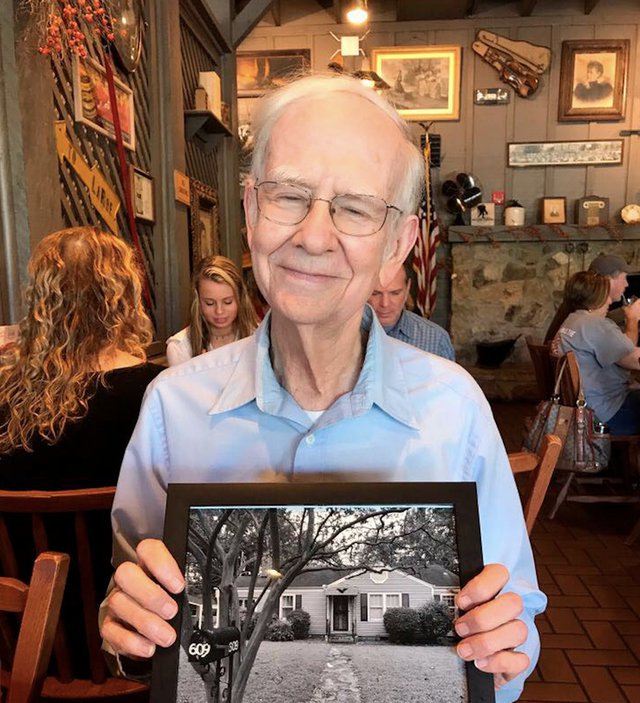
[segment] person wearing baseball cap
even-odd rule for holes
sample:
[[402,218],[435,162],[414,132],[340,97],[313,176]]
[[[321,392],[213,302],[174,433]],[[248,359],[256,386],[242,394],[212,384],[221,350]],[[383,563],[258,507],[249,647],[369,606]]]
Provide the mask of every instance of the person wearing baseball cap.
[[589,270],[593,271],[610,279],[610,297],[612,302],[618,301],[628,285],[627,274],[632,272],[631,268],[622,257],[614,254],[607,254],[601,253],[590,263]]

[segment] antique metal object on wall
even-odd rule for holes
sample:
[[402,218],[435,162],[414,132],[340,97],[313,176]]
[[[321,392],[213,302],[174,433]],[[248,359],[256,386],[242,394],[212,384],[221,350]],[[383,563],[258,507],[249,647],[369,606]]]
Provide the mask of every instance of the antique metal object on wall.
[[591,195],[576,200],[576,220],[578,225],[594,226],[607,224],[609,220],[609,198],[600,197],[600,196]]
[[551,52],[549,48],[522,41],[515,41],[486,30],[479,30],[472,45],[474,51],[497,70],[501,80],[511,86],[520,97],[528,97],[537,91],[539,84],[539,77],[549,66],[551,58]]

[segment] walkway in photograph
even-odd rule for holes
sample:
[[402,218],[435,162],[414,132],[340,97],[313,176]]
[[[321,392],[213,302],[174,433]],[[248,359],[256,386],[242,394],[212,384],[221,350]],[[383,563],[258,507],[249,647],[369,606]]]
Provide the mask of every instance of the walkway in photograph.
[[321,675],[319,683],[312,696],[310,703],[327,703],[331,702],[342,703],[361,703],[360,689],[357,676],[353,668],[351,657],[348,653],[348,649],[336,647],[332,647],[329,653],[328,660]]

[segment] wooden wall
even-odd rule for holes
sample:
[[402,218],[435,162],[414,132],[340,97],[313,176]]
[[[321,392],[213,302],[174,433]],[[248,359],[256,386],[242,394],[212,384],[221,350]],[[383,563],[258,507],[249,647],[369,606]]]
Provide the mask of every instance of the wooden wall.
[[[515,3],[501,10],[502,16],[491,13],[467,20],[401,23],[380,21],[371,23],[369,36],[361,43],[366,53],[378,46],[457,44],[463,47],[460,121],[435,123],[431,130],[443,135],[443,163],[433,179],[440,181],[460,171],[472,172],[479,180],[488,201],[492,190],[505,190],[507,199],[516,197],[527,209],[527,223],[538,222],[539,199],[543,196],[567,196],[568,222],[574,222],[574,200],[590,194],[609,197],[612,220],[628,202],[640,202],[640,136],[624,137],[624,163],[620,166],[510,168],[506,167],[506,143],[513,141],[544,141],[618,138],[620,130],[640,127],[640,56],[638,50],[640,26],[640,6],[636,0],[601,0],[591,15],[583,15],[583,2],[572,0],[554,3],[543,0],[537,4],[534,17],[518,17]],[[558,123],[557,118],[561,45],[565,39],[630,39],[631,45],[626,116],[622,122]],[[496,71],[473,53],[471,45],[478,29],[489,29],[508,37],[548,46],[552,51],[552,67],[542,78],[538,92],[528,100],[513,95],[508,106],[478,106],[473,103],[474,89],[503,86]],[[240,46],[239,50],[310,48],[313,70],[324,70],[339,44],[328,32],[341,36],[356,33],[352,27],[335,24],[329,14],[310,1],[307,12],[282,6],[281,26],[275,28],[268,16]],[[250,121],[253,100],[239,100],[239,123]]]

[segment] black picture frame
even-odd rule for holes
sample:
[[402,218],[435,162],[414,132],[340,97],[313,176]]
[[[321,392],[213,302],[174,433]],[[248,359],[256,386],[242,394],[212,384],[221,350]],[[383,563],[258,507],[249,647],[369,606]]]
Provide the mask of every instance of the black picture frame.
[[[362,661],[370,662],[371,650],[385,659],[385,680],[395,681],[390,658],[399,658],[402,666],[422,658],[438,657],[439,667],[468,703],[494,703],[493,676],[458,658],[453,647],[457,639],[451,628],[438,642],[440,646],[390,644],[374,640],[388,608],[440,599],[442,611],[452,610],[453,598],[449,596],[481,571],[483,564],[475,483],[363,483],[315,481],[311,483],[169,484],[164,539],[187,579],[187,590],[176,598],[180,609],[172,624],[180,635],[171,647],[157,649],[153,663],[151,703],[206,702],[205,684],[197,679],[204,665],[187,663],[187,650],[195,657],[216,657],[226,676],[243,677],[248,683],[243,695],[218,690],[219,700],[250,703],[255,699],[250,690],[252,667],[265,666],[258,658],[266,648],[267,655],[288,659],[291,652],[308,657],[295,671],[309,670],[316,686],[318,653],[327,644],[322,636],[301,643],[250,641],[238,643],[247,630],[246,621],[254,622],[252,638],[277,608],[280,617],[291,609],[315,603],[324,596],[326,635],[344,632],[359,644],[349,652],[357,655],[369,646],[368,654],[353,665],[361,683],[371,677],[362,677]],[[436,527],[440,536],[438,558],[451,568],[412,557],[416,550],[406,547],[402,562],[397,551],[394,563],[373,565],[376,550],[388,555],[386,543],[399,544],[398,536],[388,539],[399,524],[406,530],[406,540],[427,540]],[[303,576],[318,580],[328,563],[327,552],[347,553],[343,540],[350,546],[349,569],[321,588],[310,584],[308,591],[294,583]],[[215,590],[214,579],[204,582],[203,553],[218,554],[211,563],[227,587]],[[378,679],[373,696],[361,690],[362,702],[390,703],[401,698],[385,695]],[[301,561],[313,544],[325,544],[322,560],[319,552],[298,571]],[[273,702],[290,700],[286,680],[278,683]],[[233,545],[242,545],[243,567],[231,572],[228,565],[237,563]],[[416,662],[420,689],[429,700],[424,669]],[[217,663],[210,663],[206,674],[208,687],[215,681]],[[273,535],[290,534],[296,523],[300,532],[287,543]],[[322,622],[320,615],[310,616],[310,631]],[[211,593],[208,616],[204,615],[206,592]],[[396,592],[397,587],[415,590],[414,594]],[[243,671],[238,649],[246,653]],[[265,679],[262,675],[259,694],[264,696]],[[365,593],[359,579],[375,591]],[[276,563],[279,569],[265,569],[265,563]],[[251,662],[249,646],[259,651]],[[361,536],[366,529],[368,534],[366,550]],[[301,596],[298,604],[296,588],[306,594]],[[229,619],[223,622],[226,602]],[[279,550],[279,561],[275,562],[274,550]],[[254,590],[248,590],[253,577]],[[241,613],[242,601],[247,612]]]

